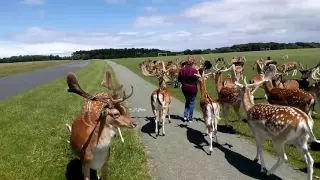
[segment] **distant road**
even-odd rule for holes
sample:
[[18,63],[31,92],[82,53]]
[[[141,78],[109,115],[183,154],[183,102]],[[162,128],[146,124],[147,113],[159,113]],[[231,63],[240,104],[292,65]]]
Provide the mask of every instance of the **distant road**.
[[0,78],[0,100],[3,100],[18,94],[36,87],[37,86],[41,84],[49,82],[63,76],[66,76],[67,72],[74,71],[76,71],[84,67],[89,64],[90,61],[85,61],[77,60],[70,64],[65,64],[47,68],[41,69],[35,71],[23,73],[6,77]]

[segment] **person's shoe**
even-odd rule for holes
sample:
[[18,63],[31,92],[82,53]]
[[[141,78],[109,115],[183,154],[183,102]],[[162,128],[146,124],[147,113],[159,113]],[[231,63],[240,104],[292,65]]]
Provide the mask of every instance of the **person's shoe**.
[[190,123],[194,122],[193,121],[193,118],[189,118],[188,121]]
[[184,117],[183,120],[186,121],[188,120],[187,117]]

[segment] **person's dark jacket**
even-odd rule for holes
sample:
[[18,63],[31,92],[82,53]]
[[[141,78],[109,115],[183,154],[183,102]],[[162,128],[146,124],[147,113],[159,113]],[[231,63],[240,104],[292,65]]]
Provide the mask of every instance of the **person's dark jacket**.
[[182,83],[182,91],[185,93],[191,94],[196,93],[198,92],[197,83],[197,78],[194,74],[198,73],[197,72],[197,70],[190,65],[186,65],[179,71],[178,81]]

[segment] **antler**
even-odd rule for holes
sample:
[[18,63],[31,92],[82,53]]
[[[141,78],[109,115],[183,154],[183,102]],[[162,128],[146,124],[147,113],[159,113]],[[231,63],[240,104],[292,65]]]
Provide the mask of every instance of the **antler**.
[[117,99],[112,99],[114,98],[110,97],[94,96],[84,91],[80,86],[78,82],[77,77],[74,72],[69,72],[67,76],[67,82],[69,89],[66,91],[73,93],[80,95],[80,96],[90,100],[103,102],[108,104],[109,105],[120,103],[131,97],[133,93],[133,86],[131,86],[132,91],[131,92],[129,96],[125,96],[121,98]]
[[271,80],[271,79],[277,72],[276,66],[274,64],[270,64],[268,69],[266,71],[262,78],[262,81],[260,81],[256,83],[251,84],[247,84],[246,77],[244,77],[244,85],[240,83],[237,81],[235,81],[235,84],[240,87],[242,88],[245,87],[249,88],[251,87],[255,87],[260,85],[267,81]]
[[69,72],[67,76],[67,80],[68,88],[67,92],[69,92],[77,94],[87,99],[91,99],[89,100],[95,99],[93,98],[95,97],[90,94],[85,92],[80,86],[78,82],[77,77],[74,72]]

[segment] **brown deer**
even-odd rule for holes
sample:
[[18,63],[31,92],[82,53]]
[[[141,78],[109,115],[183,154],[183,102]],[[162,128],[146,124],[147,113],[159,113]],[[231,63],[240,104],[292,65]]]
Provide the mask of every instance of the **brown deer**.
[[209,155],[211,155],[213,150],[212,141],[213,143],[213,133],[214,133],[216,140],[216,142],[218,142],[217,133],[218,132],[217,127],[218,120],[220,119],[219,114],[220,110],[220,106],[218,102],[216,101],[208,94],[206,86],[206,82],[207,78],[211,75],[211,73],[205,74],[203,70],[201,73],[201,76],[199,72],[197,73],[199,74],[195,74],[198,78],[198,80],[200,84],[200,90],[201,94],[200,101],[200,105],[206,127],[206,134],[209,135],[210,140],[210,144]]
[[166,82],[168,81],[167,74],[168,71],[165,68],[164,62],[162,62],[163,68],[157,75],[157,77],[159,81],[159,88],[155,90],[151,93],[151,107],[155,117],[155,132],[158,137],[159,133],[158,124],[160,122],[162,126],[162,135],[165,136],[165,129],[164,127],[166,115],[168,116],[168,122],[171,123],[170,116],[170,105],[172,100],[172,96],[167,87]]
[[[304,112],[299,109],[294,107],[277,105],[262,103],[254,104],[254,98],[250,87],[255,86],[271,80],[265,77],[257,84],[247,84],[245,79],[244,81],[244,85],[237,82],[235,83],[241,88],[239,97],[241,97],[247,117],[249,127],[253,133],[256,143],[257,152],[254,161],[256,162],[261,161],[261,172],[268,176],[273,174],[281,164],[288,161],[285,151],[285,144],[293,144],[304,158],[307,166],[308,174],[308,180],[312,180],[313,172],[313,167],[314,161],[308,150],[308,145],[307,143],[310,136],[315,143],[320,143],[316,138],[312,130],[314,122],[313,119]],[[263,149],[263,143],[265,139],[271,140],[278,154],[278,160],[269,171],[266,168],[262,151]]]
[[277,67],[277,70],[281,72],[286,73],[287,77],[288,76],[288,72],[291,71],[293,71],[292,76],[296,76],[297,74],[297,70],[298,66],[297,62],[286,62],[288,63],[284,63],[283,65]]
[[[74,73],[68,73],[67,77],[68,91],[69,92],[77,94],[86,100],[82,107],[81,112],[73,122],[72,125],[72,129],[67,123],[66,125],[71,133],[70,138],[70,145],[72,149],[82,162],[82,172],[84,176],[84,180],[90,180],[90,168],[96,170],[102,168],[102,172],[101,179],[105,180],[107,177],[108,162],[110,153],[110,147],[112,139],[116,133],[115,132],[115,128],[124,127],[131,128],[135,128],[137,124],[136,120],[127,115],[124,107],[120,103],[132,96],[133,92],[133,87],[131,86],[132,90],[130,94],[116,100],[107,93],[97,93],[92,95],[82,90]],[[111,79],[104,79],[102,83],[105,87],[112,87],[110,83]],[[104,76],[108,78],[108,75]]]
[[[224,78],[222,81],[222,87],[224,87],[233,88],[237,86],[233,83],[236,81],[240,79],[241,75],[240,71],[237,71],[237,66],[235,66],[235,78],[237,79],[232,79],[230,74],[229,73],[229,77]],[[219,69],[218,67],[219,63],[216,63],[214,67],[213,65],[213,69],[216,71],[218,71]],[[227,71],[222,71],[220,70],[220,72],[225,72]],[[229,67],[231,67],[230,63],[228,66]],[[221,78],[222,80],[222,77]]]
[[[239,101],[238,96],[239,92],[236,86],[231,88],[227,87],[223,87],[221,74],[222,72],[231,71],[231,73],[232,79],[236,79],[235,70],[235,65],[233,65],[229,68],[225,68],[223,67],[214,74],[215,77],[216,89],[218,96],[217,102],[221,105],[223,112],[224,119],[226,127],[227,126],[229,126],[227,122],[228,112],[230,107],[232,107],[237,115],[240,123],[241,118],[240,111],[241,101]],[[239,124],[238,127],[234,130],[238,131],[239,129]]]
[[[265,91],[267,95],[267,99],[270,104],[274,104],[291,106],[296,107],[307,113],[307,114],[311,116],[312,114],[313,108],[315,104],[315,100],[312,96],[312,95],[301,90],[297,89],[295,89],[275,88],[270,80],[265,82]],[[275,72],[277,71],[275,65],[270,63],[269,67],[270,71]]]

